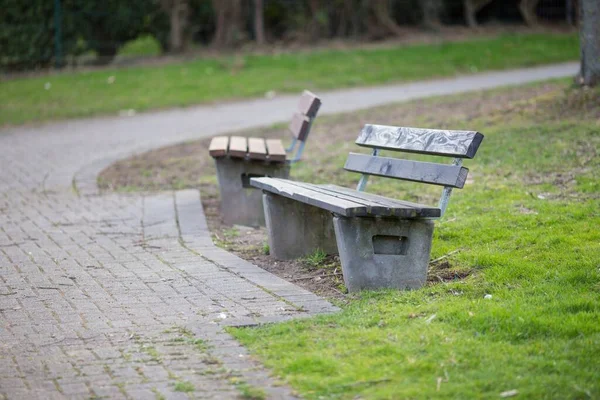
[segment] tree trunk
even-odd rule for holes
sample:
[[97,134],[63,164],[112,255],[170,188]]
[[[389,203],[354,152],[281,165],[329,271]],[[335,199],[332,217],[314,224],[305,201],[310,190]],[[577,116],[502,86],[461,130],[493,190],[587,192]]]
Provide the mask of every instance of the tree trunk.
[[241,4],[241,0],[229,0],[230,19],[229,21],[226,38],[226,45],[230,46],[234,45],[238,43],[242,40],[242,20],[241,22],[242,15]]
[[321,10],[321,0],[309,0],[308,3],[310,10],[311,16],[311,20],[308,26],[309,36],[311,41],[316,41],[320,36],[320,30],[319,13]]
[[395,20],[391,17],[390,12],[388,5],[388,0],[372,0],[371,4],[373,9],[376,20],[391,33],[398,36],[401,36],[405,34],[405,30],[398,25]]
[[580,0],[580,11],[581,19],[580,23],[581,59],[581,67],[579,79],[580,84],[587,86],[596,86],[600,81],[600,2],[597,0]]
[[442,26],[440,16],[441,15],[443,4],[441,0],[421,0],[421,4],[423,16],[423,26],[428,29],[437,30]]
[[226,13],[227,5],[224,1],[220,0],[212,0],[213,7],[215,14],[215,31],[214,36],[212,41],[213,45],[219,47],[223,45],[225,36],[226,24]]
[[216,25],[215,34],[213,40],[213,45],[217,47],[226,46],[231,46],[236,44],[242,40],[243,32],[241,28],[242,26],[242,20],[241,0],[213,0],[213,8],[215,12],[215,17]]
[[465,15],[465,19],[469,27],[474,28],[478,26],[476,16],[477,12],[490,3],[493,0],[464,0],[463,2]]
[[168,50],[171,52],[180,52],[184,50],[188,41],[186,39],[186,32],[188,23],[189,7],[188,0],[161,0],[161,8],[169,15],[170,26],[168,44]]
[[520,12],[524,20],[528,26],[536,26],[540,23],[536,13],[536,8],[540,0],[521,0],[519,7]]
[[264,19],[264,15],[263,0],[254,0],[254,28],[255,40],[258,45],[265,45]]

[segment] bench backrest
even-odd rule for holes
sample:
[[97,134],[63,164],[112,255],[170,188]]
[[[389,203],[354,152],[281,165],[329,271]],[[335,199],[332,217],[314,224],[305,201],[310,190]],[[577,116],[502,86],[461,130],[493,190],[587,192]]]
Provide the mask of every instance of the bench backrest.
[[[398,127],[367,124],[362,130],[355,144],[361,146],[374,148],[371,156],[362,154],[350,153],[344,168],[350,171],[358,172],[363,174],[357,189],[363,191],[369,175],[381,176],[404,180],[444,186],[444,191],[440,200],[440,209],[445,212],[452,188],[463,188],[469,170],[461,166],[462,159],[474,157],[484,136],[480,132],[472,131],[440,130],[403,127]],[[434,163],[383,157],[379,157],[378,153],[380,149],[439,156],[453,157],[452,165]]]
[[305,143],[308,138],[312,124],[318,112],[321,105],[321,100],[313,93],[305,89],[299,100],[297,112],[295,112],[289,125],[289,130],[292,135],[292,142],[290,146],[287,150],[289,152],[293,151],[294,147],[298,144],[298,148],[295,155],[291,161],[292,162],[298,161],[300,158],[304,149]]
[[300,141],[306,141],[310,131],[310,125],[316,116],[321,105],[321,100],[316,95],[306,89],[301,96],[298,105],[298,110],[294,114],[290,123],[289,129],[294,138]]

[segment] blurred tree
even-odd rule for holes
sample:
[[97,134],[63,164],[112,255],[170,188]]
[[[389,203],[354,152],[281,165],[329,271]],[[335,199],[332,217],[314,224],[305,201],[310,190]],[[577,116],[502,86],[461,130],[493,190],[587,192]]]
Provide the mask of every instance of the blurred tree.
[[308,0],[308,4],[310,12],[310,21],[308,24],[308,35],[311,41],[315,41],[324,36],[325,31],[329,21],[329,15],[327,10],[322,0]]
[[443,0],[421,0],[421,5],[423,16],[423,26],[429,29],[435,30],[440,28],[441,24],[441,14],[443,10],[444,4]]
[[[370,0],[369,3],[374,14],[376,22],[382,27],[391,33],[397,36],[403,36],[407,31],[400,26],[396,22],[391,15],[389,7],[389,0]],[[368,27],[373,28],[370,23]]]
[[600,1],[596,0],[580,0],[580,19],[581,67],[578,79],[580,84],[588,86],[596,86],[600,81]]
[[254,25],[253,23],[254,30],[254,34],[255,40],[257,44],[261,45],[265,44],[264,16],[264,9],[263,0],[254,0]]
[[213,8],[215,13],[216,27],[215,33],[213,39],[213,45],[216,47],[228,47],[239,44],[245,37],[245,33],[242,28],[243,24],[242,19],[242,5],[241,0],[212,0]]
[[161,0],[161,5],[163,10],[169,17],[169,38],[167,50],[175,53],[184,51],[187,47],[191,39],[188,30],[190,6],[188,0]]
[[484,7],[492,2],[492,0],[464,0],[463,2],[464,6],[465,18],[469,27],[473,28],[478,26],[476,16],[477,12],[481,10]]
[[531,26],[535,26],[539,24],[539,20],[536,11],[537,6],[540,0],[521,0],[519,4],[519,10],[523,18],[527,25]]

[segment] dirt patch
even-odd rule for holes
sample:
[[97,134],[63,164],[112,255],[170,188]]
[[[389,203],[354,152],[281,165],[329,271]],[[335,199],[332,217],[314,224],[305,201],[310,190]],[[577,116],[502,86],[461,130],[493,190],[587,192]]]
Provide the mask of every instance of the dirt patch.
[[[356,183],[357,177],[339,173],[345,157],[350,151],[357,151],[354,141],[361,126],[366,123],[443,128],[467,128],[478,118],[477,125],[524,115],[534,123],[538,120],[547,122],[548,115],[579,116],[576,112],[584,107],[587,118],[600,117],[600,104],[597,91],[589,95],[580,90],[564,95],[564,84],[550,83],[541,85],[469,94],[440,99],[416,101],[404,104],[381,107],[354,113],[317,119],[302,163],[294,165],[293,174],[296,179],[315,183],[330,182],[350,186]],[[226,226],[221,220],[218,189],[213,161],[208,154],[209,138],[154,150],[116,163],[101,173],[99,183],[104,190],[168,190],[188,188],[200,188],[204,209],[215,243],[262,268],[322,296],[343,300],[346,294],[338,258],[316,254],[303,260],[277,261],[268,255],[267,235],[265,229]],[[453,267],[451,254],[431,262],[428,281],[432,284],[464,279],[473,272]],[[534,184],[551,179],[558,185],[572,185],[577,171],[570,173],[530,174],[525,177],[525,184]],[[280,126],[263,129],[255,129],[242,132],[244,136],[282,137],[285,129]],[[406,199],[433,204],[437,199],[437,195],[420,189]],[[583,161],[597,157],[596,150],[582,142],[578,149]],[[528,209],[522,207],[518,212],[527,213]]]

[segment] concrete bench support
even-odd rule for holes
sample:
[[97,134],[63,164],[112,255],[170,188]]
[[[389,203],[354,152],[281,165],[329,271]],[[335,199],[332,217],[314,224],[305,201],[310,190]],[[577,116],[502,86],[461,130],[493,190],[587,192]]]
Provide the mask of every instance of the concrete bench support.
[[426,279],[434,226],[433,221],[424,219],[407,220],[361,217],[350,218],[339,216],[334,216],[333,221],[345,284],[350,292],[367,289],[395,288],[400,289],[414,289],[424,286]]
[[265,192],[263,196],[264,212],[266,220],[270,250],[270,254],[277,259],[282,260],[296,259],[310,255],[319,249],[324,251],[328,254],[337,254],[337,247],[331,213],[317,207],[310,206],[276,194]]
[[265,219],[263,211],[262,196],[261,190],[252,187],[249,183],[251,177],[271,177],[288,179],[290,171],[289,163],[271,163],[224,157],[215,158],[218,180],[220,188],[222,217],[225,223],[231,225],[235,224],[249,226],[265,226]]

